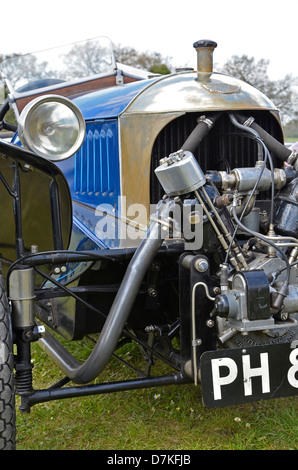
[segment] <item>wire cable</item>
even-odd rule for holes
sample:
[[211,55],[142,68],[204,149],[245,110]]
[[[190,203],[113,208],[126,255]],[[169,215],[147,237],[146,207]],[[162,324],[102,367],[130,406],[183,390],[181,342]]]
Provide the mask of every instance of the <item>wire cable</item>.
[[[244,135],[255,140],[263,150],[264,154],[263,163],[260,173],[254,186],[245,205],[241,215],[239,218],[241,221],[252,198],[253,197],[263,173],[266,166],[267,160],[269,160],[270,167],[271,173],[271,199],[270,220],[270,224],[273,225],[273,219],[274,197],[274,169],[272,159],[269,151],[259,136],[257,132],[250,128],[239,123],[233,114],[229,114],[231,121],[235,126],[248,132],[243,134]],[[225,264],[227,264],[230,251],[239,227],[236,225],[235,229],[226,254],[225,260]],[[244,230],[248,231],[247,228]]]

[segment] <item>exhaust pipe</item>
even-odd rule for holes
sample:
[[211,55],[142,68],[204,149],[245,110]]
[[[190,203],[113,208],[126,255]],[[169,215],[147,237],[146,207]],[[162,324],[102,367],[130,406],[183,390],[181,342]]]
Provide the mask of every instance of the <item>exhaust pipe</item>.
[[[156,213],[145,237],[136,251],[129,265],[105,322],[99,338],[91,354],[85,362],[81,364],[49,333],[39,340],[39,344],[50,358],[71,381],[77,384],[84,384],[92,381],[101,373],[109,361],[114,351],[135,300],[144,277],[154,257],[168,233],[168,229],[169,221],[167,220],[170,210],[174,203],[169,199],[160,201]],[[168,227],[164,230],[164,225]]]

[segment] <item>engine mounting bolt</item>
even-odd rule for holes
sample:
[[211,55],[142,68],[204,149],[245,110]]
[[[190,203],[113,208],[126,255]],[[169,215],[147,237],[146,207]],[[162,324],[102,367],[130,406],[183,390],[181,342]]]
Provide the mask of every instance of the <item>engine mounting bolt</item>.
[[220,294],[221,292],[221,291],[220,287],[214,287],[213,292],[215,294]]
[[207,260],[200,258],[195,261],[194,266],[195,269],[200,272],[206,272],[209,266]]
[[206,322],[207,327],[211,328],[214,327],[214,321],[210,319]]
[[197,347],[195,346],[200,346],[202,343],[202,341],[199,337],[198,339],[194,339],[192,342],[192,346]]
[[151,287],[148,288],[148,293],[150,297],[156,298],[157,296],[157,290],[155,288]]

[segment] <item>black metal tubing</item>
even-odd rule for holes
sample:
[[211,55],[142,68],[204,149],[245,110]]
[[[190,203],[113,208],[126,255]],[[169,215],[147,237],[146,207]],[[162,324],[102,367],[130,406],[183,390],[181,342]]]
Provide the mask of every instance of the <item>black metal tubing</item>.
[[24,245],[22,223],[21,195],[20,184],[19,166],[17,162],[13,162],[13,191],[15,195],[13,198],[13,208],[15,223],[15,232],[16,254],[17,258],[21,257],[24,252]]
[[87,286],[69,287],[67,292],[64,290],[57,287],[52,288],[36,289],[35,292],[35,301],[49,299],[54,299],[52,298],[71,296],[72,293],[77,295],[89,293],[87,294],[95,294],[105,292],[111,293],[115,293],[119,290],[120,284],[116,285],[104,285],[100,286],[94,285]]
[[8,193],[11,197],[15,198],[17,196],[14,191],[10,188],[8,183],[2,173],[0,171],[0,179]]
[[[123,261],[131,259],[137,248],[127,248],[119,249],[106,249],[80,251],[67,251],[60,250],[49,252],[40,252],[36,254],[27,254],[17,261],[18,264],[24,264],[32,267],[47,264],[56,265],[74,262],[81,262],[94,261],[104,259],[108,259],[112,261],[117,261],[121,260]],[[167,244],[161,246],[157,252],[156,256],[160,255],[164,256],[181,253],[183,250],[183,243],[175,243],[167,245]]]
[[59,191],[57,182],[54,177],[50,185],[50,199],[51,205],[52,223],[53,237],[54,245],[54,249],[57,250],[63,249],[63,240],[62,231],[61,214],[60,210]]
[[[130,260],[136,251],[136,248],[127,248],[123,249],[103,249],[88,251],[73,251],[61,250],[49,252],[40,252],[35,254],[31,253],[25,254],[20,258],[11,264],[8,270],[7,278],[9,278],[11,271],[18,266],[26,265],[32,267],[46,265],[60,265],[74,262],[89,262],[99,260],[107,259],[110,261],[123,261]],[[169,256],[181,253],[183,250],[183,243],[175,243],[167,245],[167,244],[161,246],[157,252],[156,257],[163,256],[161,257]]]
[[36,254],[31,254],[26,255],[19,260],[18,259],[18,264],[24,264],[29,265],[32,267],[37,266],[41,266],[45,264],[55,265],[64,264],[75,262],[84,262],[108,259],[112,261],[127,260],[131,259],[137,248],[132,248],[130,249],[101,249],[97,250],[74,252],[76,251],[67,251],[57,250],[50,252],[40,252]]
[[50,389],[42,390],[35,390],[30,394],[21,396],[22,403],[20,409],[24,411],[28,411],[28,409],[36,404],[61,399],[80,397],[101,394],[147,388],[157,387],[169,385],[175,385],[191,383],[193,381],[180,372],[157,377],[142,378],[123,381],[79,386],[60,388],[51,387]]
[[6,98],[2,103],[0,106],[0,123],[1,123],[5,115],[9,110],[9,98]]

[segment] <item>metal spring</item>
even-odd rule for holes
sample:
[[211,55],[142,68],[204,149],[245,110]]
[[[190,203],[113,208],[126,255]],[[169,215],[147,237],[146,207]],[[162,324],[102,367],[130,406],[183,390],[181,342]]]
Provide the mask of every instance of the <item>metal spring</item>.
[[15,372],[15,386],[16,394],[20,395],[31,392],[33,391],[32,369],[28,370],[20,370]]

